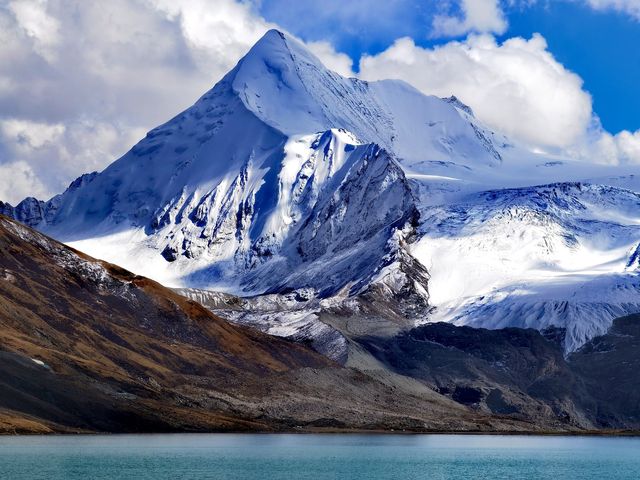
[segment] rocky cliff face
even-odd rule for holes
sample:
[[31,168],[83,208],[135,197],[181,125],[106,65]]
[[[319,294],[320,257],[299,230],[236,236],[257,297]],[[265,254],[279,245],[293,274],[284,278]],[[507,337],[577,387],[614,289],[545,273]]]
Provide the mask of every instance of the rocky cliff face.
[[555,421],[560,425],[591,429],[609,429],[636,430],[640,427],[640,405],[637,392],[629,386],[636,382],[637,370],[636,352],[640,341],[640,316],[634,315],[615,320],[610,331],[587,342],[582,348],[566,357],[563,350],[564,331],[560,329],[548,329],[540,333],[535,330],[512,328],[491,330],[461,327],[440,323],[418,327],[387,340],[373,337],[364,337],[359,340],[376,358],[395,371],[420,380],[445,396],[479,411],[529,420],[534,422]]

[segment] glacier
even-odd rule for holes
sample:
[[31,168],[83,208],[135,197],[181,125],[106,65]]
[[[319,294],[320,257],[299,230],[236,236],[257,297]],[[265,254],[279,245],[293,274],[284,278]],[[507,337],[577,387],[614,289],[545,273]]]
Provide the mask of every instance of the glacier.
[[[640,311],[638,265],[640,216],[637,167],[599,165],[534,151],[487,127],[457,97],[441,98],[425,95],[400,80],[365,81],[343,77],[327,69],[300,42],[278,31],[270,30],[229,73],[191,107],[152,131],[127,153],[101,172],[82,175],[64,192],[45,202],[30,197],[15,207],[0,202],[0,211],[90,254],[172,286],[249,297],[297,294],[299,306],[289,308],[289,322],[253,301],[259,315],[239,315],[273,333],[289,337],[304,330],[315,336],[320,310],[338,305],[352,313],[387,298],[388,315],[404,316],[411,322],[445,321],[486,328],[513,326],[540,329],[565,327],[565,349],[572,352],[594,336],[605,332],[617,316]],[[342,337],[321,327],[332,348],[343,343]],[[356,306],[352,299],[369,299]]]

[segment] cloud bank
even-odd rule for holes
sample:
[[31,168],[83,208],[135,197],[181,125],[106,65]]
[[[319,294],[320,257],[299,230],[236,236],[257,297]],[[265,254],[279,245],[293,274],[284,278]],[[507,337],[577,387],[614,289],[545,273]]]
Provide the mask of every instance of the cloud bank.
[[483,33],[491,32],[501,34],[505,32],[507,28],[507,22],[498,0],[461,0],[459,7],[460,11],[458,15],[453,14],[435,15],[433,22],[433,27],[432,36],[437,37],[455,37],[463,35],[470,32]]
[[612,10],[628,14],[640,20],[640,0],[584,0],[588,6],[597,10]]

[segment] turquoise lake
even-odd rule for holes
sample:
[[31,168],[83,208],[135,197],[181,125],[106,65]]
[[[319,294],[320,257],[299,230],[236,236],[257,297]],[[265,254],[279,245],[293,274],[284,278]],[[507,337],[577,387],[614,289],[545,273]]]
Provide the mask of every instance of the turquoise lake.
[[500,436],[452,435],[351,435],[186,434],[182,435],[40,436],[0,437],[0,479],[26,479],[68,480],[105,479],[260,479],[520,479],[609,479],[640,479],[640,438]]

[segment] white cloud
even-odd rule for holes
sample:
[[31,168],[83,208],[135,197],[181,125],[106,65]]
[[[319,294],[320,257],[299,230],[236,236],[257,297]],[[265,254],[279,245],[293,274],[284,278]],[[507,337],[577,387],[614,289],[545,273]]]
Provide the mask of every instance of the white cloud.
[[640,0],[583,0],[591,7],[597,10],[606,10],[610,9],[631,15],[640,20]]
[[459,5],[462,17],[449,14],[443,15],[435,15],[433,22],[433,28],[432,35],[436,37],[450,37],[461,36],[471,32],[482,33],[491,32],[501,34],[505,32],[507,27],[507,22],[500,6],[499,0],[460,0]]
[[52,47],[59,41],[59,24],[57,20],[49,15],[46,10],[47,0],[17,0],[9,3],[8,8],[15,16],[19,25],[29,37],[33,38],[36,49],[38,53],[50,59],[52,54]]
[[0,120],[0,143],[2,150],[0,165],[0,200],[16,203],[26,196],[36,196],[40,198],[49,198],[52,194],[50,185],[59,185],[58,192],[66,187],[70,181],[81,173],[101,169],[120,155],[144,134],[144,130],[119,127],[109,122],[88,121],[82,120],[72,121],[67,124],[51,124],[14,119]]
[[49,125],[49,124],[25,121],[23,120],[9,119],[0,121],[0,131],[5,139],[16,145],[20,149],[26,151],[42,148],[48,144],[58,141],[65,130],[64,125],[58,124]]
[[626,163],[640,164],[640,130],[633,133],[628,131],[623,131],[615,135],[605,132],[601,132],[594,142],[587,145],[587,148],[593,150],[583,153],[596,160],[605,163],[617,165],[617,164]]
[[28,162],[19,160],[6,164],[0,164],[0,179],[4,179],[0,183],[0,200],[9,202],[24,198],[24,195],[17,197],[15,192],[29,192],[30,195],[38,198],[47,193],[47,189],[39,179],[39,177]]
[[453,42],[431,49],[418,47],[408,38],[398,40],[388,49],[378,55],[363,58],[360,65],[362,77],[368,79],[401,78],[426,93],[444,97],[454,94],[473,108],[478,118],[492,127],[529,144],[548,147],[568,147],[581,139],[589,125],[592,115],[591,96],[583,90],[580,77],[564,68],[547,49],[543,36],[535,35],[530,39],[512,38],[499,45],[491,35],[470,36],[464,42]]
[[170,21],[179,24],[183,36],[203,68],[212,69],[211,73],[217,77],[222,76],[268,29],[276,27],[255,14],[248,3],[239,3],[233,0],[218,0],[213,8],[211,2],[207,0],[146,0],[157,10],[164,13]]
[[[249,3],[237,3],[233,1],[224,1],[218,2],[215,9],[211,8],[211,3],[206,0],[148,0],[166,14],[170,20],[179,22],[184,36],[192,48],[196,51],[198,60],[203,63],[202,67],[219,71],[217,76],[221,77],[269,28],[280,28],[276,24],[268,22],[255,14]],[[345,76],[353,75],[352,68],[353,63],[348,55],[337,52],[328,41],[307,42],[310,50],[323,61],[327,67]],[[231,62],[219,60],[231,59]]]
[[326,67],[345,77],[351,77],[355,75],[352,69],[353,65],[353,61],[348,55],[337,52],[331,44],[323,41],[324,42],[311,42],[307,43],[307,46],[312,53],[321,60]]
[[[506,31],[508,24],[504,12],[503,5],[518,6],[525,8],[540,2],[541,0],[454,0],[441,3],[450,11],[452,6],[456,6],[460,11],[456,14],[449,13],[436,15],[433,20],[432,29],[432,37],[453,37],[462,36],[468,33],[494,33],[501,34]],[[601,11],[611,10],[630,15],[640,21],[640,0],[563,0],[581,3],[596,10]]]
[[620,152],[620,157],[634,163],[640,163],[640,130],[635,131],[637,132],[632,133],[628,131],[622,131],[614,136],[617,146]]

